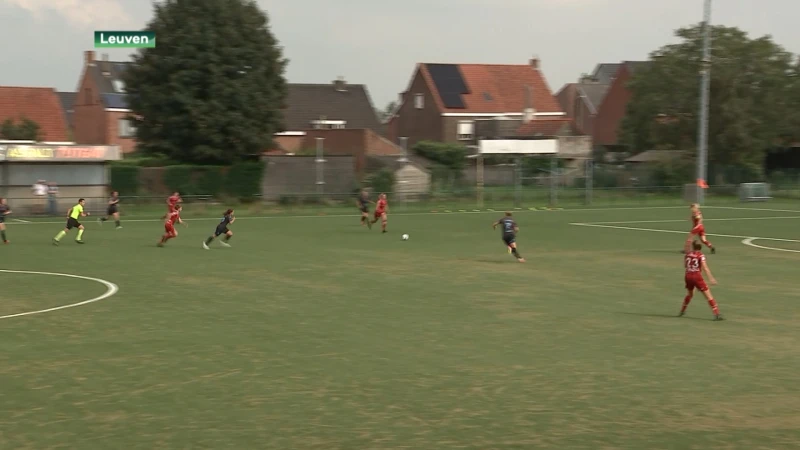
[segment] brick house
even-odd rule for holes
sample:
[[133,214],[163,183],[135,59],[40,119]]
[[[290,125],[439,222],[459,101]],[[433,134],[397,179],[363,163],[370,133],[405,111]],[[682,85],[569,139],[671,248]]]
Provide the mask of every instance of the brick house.
[[130,114],[126,100],[125,86],[121,76],[131,63],[110,61],[105,54],[101,60],[95,60],[95,51],[85,51],[84,56],[84,66],[74,100],[72,118],[75,141],[80,144],[109,145],[118,145],[125,154],[136,149],[135,129],[126,117]]
[[475,140],[475,121],[500,116],[514,120],[519,124],[524,113],[529,112],[537,118],[566,116],[564,112],[553,95],[540,69],[540,61],[534,57],[528,64],[511,65],[459,64],[444,64],[422,63],[417,65],[406,91],[400,94],[398,108],[388,124],[389,138],[394,142],[400,137],[409,137],[409,146],[423,140],[469,144]]
[[359,84],[347,84],[344,79],[340,78],[329,84],[287,84],[288,93],[285,103],[283,126],[286,132],[294,132],[318,129],[366,129],[381,134],[382,126],[375,111],[366,86]]
[[40,140],[44,142],[71,142],[65,111],[62,107],[57,92],[50,88],[28,87],[0,87],[0,124],[9,119],[17,124],[24,119],[28,119],[38,124],[40,128]]
[[609,151],[619,151],[622,146],[619,139],[620,125],[626,113],[627,105],[631,98],[631,93],[627,85],[634,73],[648,67],[650,63],[646,61],[624,61],[619,67],[598,110],[593,122],[593,133],[594,145],[603,147]]
[[569,83],[562,87],[555,95],[566,115],[573,120],[576,128],[583,134],[594,137],[594,121],[609,89],[615,78],[618,71],[622,64],[601,63],[597,65],[593,73],[583,75],[577,83]]

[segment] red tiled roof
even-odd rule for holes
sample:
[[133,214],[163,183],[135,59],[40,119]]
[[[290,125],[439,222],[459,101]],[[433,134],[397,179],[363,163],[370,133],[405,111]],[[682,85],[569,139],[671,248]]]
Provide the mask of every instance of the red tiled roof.
[[517,136],[557,136],[566,125],[571,127],[572,123],[571,119],[563,118],[557,119],[535,119],[526,124],[522,124],[517,131]]
[[[526,92],[526,85],[531,88],[533,108],[538,112],[563,112],[540,70],[528,64],[512,65],[459,64],[458,68],[470,93],[461,95],[466,108],[445,108],[439,95],[435,95],[440,111],[448,113],[498,113],[521,112],[525,108]],[[428,85],[434,93],[438,93],[427,68],[427,64],[421,64],[421,68]]]
[[0,123],[10,119],[16,122],[26,118],[37,123],[40,127],[41,141],[62,142],[70,141],[65,111],[63,111],[60,100],[55,90],[50,88],[22,87],[0,87]]

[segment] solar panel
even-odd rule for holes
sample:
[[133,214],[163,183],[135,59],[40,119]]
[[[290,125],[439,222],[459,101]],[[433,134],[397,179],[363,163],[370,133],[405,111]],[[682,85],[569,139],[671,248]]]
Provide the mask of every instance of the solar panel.
[[469,93],[461,73],[458,66],[453,64],[428,64],[427,68],[446,108],[465,108],[461,95]]
[[465,108],[465,105],[461,97],[461,94],[457,93],[449,92],[444,92],[439,94],[446,108]]
[[107,108],[124,109],[128,109],[128,105],[126,100],[126,96],[122,94],[103,94],[103,100]]

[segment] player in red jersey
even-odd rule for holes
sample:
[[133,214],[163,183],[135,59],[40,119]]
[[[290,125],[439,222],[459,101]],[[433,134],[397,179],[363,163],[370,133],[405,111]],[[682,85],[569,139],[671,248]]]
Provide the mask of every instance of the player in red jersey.
[[163,217],[167,220],[165,220],[165,233],[158,244],[159,247],[163,247],[168,240],[177,237],[178,233],[174,226],[176,222],[185,226],[189,226],[180,218],[180,213],[182,208],[180,204],[176,204],[173,211]]
[[168,206],[168,212],[171,212],[170,213],[174,211],[176,206],[177,205],[182,202],[182,198],[180,196],[179,192],[175,191],[166,201],[166,202]]
[[387,197],[385,193],[381,193],[376,204],[376,208],[374,214],[374,218],[371,223],[374,224],[379,220],[381,220],[382,233],[387,233],[387,218],[388,208]]
[[685,287],[687,291],[679,316],[683,316],[687,308],[693,297],[694,291],[696,289],[703,293],[714,315],[714,320],[723,320],[717,304],[712,295],[710,290],[703,277],[704,271],[710,283],[715,286],[716,282],[706,262],[706,258],[702,253],[702,244],[694,240],[691,244],[687,243],[685,250],[686,254],[684,258],[685,270]]
[[695,235],[699,237],[700,241],[710,249],[712,254],[716,253],[715,247],[707,240],[703,222],[703,217],[698,204],[695,203],[690,206],[691,215],[691,219],[693,226],[686,241],[687,247],[688,248],[694,240]]

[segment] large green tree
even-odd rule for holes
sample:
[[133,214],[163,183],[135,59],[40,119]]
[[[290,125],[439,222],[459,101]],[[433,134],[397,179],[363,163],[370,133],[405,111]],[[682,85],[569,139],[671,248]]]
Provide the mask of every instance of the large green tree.
[[134,63],[124,76],[132,118],[136,123],[136,135],[141,151],[153,154],[163,154],[174,160],[188,163],[211,164],[229,164],[259,153],[271,146],[273,134],[281,128],[283,106],[287,91],[284,73],[287,62],[277,41],[269,29],[267,16],[253,0],[167,0],[155,5],[155,16],[145,29],[156,33],[157,47],[140,50],[134,57]]
[[[737,28],[718,26],[712,28],[712,48],[709,135],[709,163],[718,167],[734,166],[755,173],[761,172],[765,151],[786,144],[794,130],[791,123],[797,99],[796,72],[793,55],[767,37],[752,38]],[[696,26],[677,30],[678,43],[665,46],[651,53],[651,66],[636,73],[629,84],[632,95],[622,127],[623,141],[635,152],[653,149],[692,149],[696,147],[698,131],[700,73],[702,58],[703,26]]]

